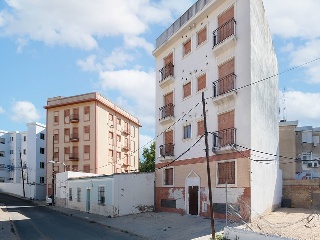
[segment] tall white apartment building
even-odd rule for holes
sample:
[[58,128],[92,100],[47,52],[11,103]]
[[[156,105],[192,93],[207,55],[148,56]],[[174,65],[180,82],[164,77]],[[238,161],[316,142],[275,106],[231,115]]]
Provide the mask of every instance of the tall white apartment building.
[[201,99],[203,91],[206,99],[206,113],[209,136],[209,152],[213,197],[213,208],[216,217],[223,216],[225,212],[226,192],[225,187],[228,182],[228,202],[239,206],[240,211],[244,211],[244,202],[252,208],[251,217],[256,213],[265,213],[277,207],[281,201],[281,175],[278,158],[255,152],[259,151],[273,155],[278,155],[278,77],[267,78],[279,72],[276,58],[262,0],[199,0],[156,39],[156,48],[153,53],[156,59],[156,69],[159,73],[156,78],[156,110],[160,116],[156,119],[156,135],[162,134],[156,141],[157,148],[156,155],[156,204],[157,210],[205,216],[209,216],[210,212],[204,138],[197,144],[192,146],[204,133],[204,119]]
[[3,191],[16,194],[23,196],[23,187],[25,190],[24,196],[29,198],[40,199],[45,199],[46,174],[45,167],[46,153],[45,149],[46,143],[45,138],[46,130],[46,126],[37,122],[27,123],[27,131],[21,132],[14,132],[0,131],[0,187]]

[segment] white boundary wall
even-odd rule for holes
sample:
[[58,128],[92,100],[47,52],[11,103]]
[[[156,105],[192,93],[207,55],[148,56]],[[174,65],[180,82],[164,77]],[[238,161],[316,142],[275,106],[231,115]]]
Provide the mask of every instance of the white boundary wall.
[[227,239],[234,240],[295,240],[291,238],[287,238],[271,235],[265,235],[258,233],[244,230],[240,229],[225,227],[224,230],[224,235]]

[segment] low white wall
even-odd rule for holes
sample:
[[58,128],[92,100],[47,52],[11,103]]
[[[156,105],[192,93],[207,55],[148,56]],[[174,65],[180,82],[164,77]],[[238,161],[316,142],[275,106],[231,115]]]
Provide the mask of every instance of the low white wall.
[[[45,185],[33,185],[25,184],[25,197],[27,198],[39,200],[44,200],[45,198]],[[22,183],[0,183],[0,192],[14,194],[23,197],[23,187]]]
[[271,235],[265,235],[258,233],[250,231],[243,230],[241,229],[225,227],[224,230],[224,237],[231,240],[295,240],[290,238],[285,238],[277,236]]

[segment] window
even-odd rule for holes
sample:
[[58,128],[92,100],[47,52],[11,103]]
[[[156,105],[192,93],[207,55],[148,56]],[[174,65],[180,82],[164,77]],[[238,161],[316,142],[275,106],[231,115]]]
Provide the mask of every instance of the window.
[[164,185],[169,186],[173,186],[173,168],[166,168],[163,173]]
[[183,86],[183,98],[185,98],[191,95],[191,82],[188,83],[184,85]]
[[14,137],[11,137],[11,141],[15,140],[14,139]]
[[44,177],[40,177],[40,184],[44,184]]
[[84,153],[90,153],[90,145],[85,145],[84,148]]
[[204,120],[201,120],[197,122],[198,128],[198,136],[205,134],[204,133]]
[[104,205],[105,203],[105,186],[99,186],[98,193],[98,204],[100,205]]
[[70,115],[70,109],[65,109],[64,112],[64,117],[69,117]]
[[191,52],[191,39],[187,40],[183,45],[183,56],[185,56]]
[[113,122],[113,115],[111,114],[109,114],[109,121],[112,122]]
[[198,86],[197,91],[199,91],[205,88],[206,88],[206,74],[201,75],[200,78],[199,76],[197,80]]
[[64,150],[64,154],[70,154],[70,147],[65,147]]
[[113,150],[109,149],[109,154],[107,155],[111,158],[113,158]]
[[83,166],[83,171],[86,173],[90,173],[90,164],[87,164]]
[[121,125],[121,119],[119,118],[117,118],[117,123],[120,127]]
[[187,139],[191,138],[191,124],[190,124],[186,126],[184,126],[184,135],[183,139]]
[[0,138],[0,142],[1,144],[5,144],[5,138]]
[[58,125],[59,123],[59,113],[60,112],[56,111],[54,113],[54,125]]
[[14,150],[10,150],[10,154],[14,154]]
[[117,160],[118,162],[121,158],[121,152],[117,152]]
[[0,151],[0,157],[5,157],[5,151]]
[[198,46],[200,45],[207,40],[207,29],[205,26],[203,29],[198,32],[197,37],[198,42]]
[[40,154],[44,154],[45,152],[45,148],[40,147]]
[[26,141],[27,137],[25,135],[23,138],[24,143]]
[[40,169],[44,169],[45,165],[45,163],[44,162],[40,162]]
[[45,140],[45,134],[44,133],[40,133],[40,139]]
[[117,142],[117,146],[120,146],[121,144],[121,136],[119,135],[116,136]]
[[235,161],[231,161],[233,162],[220,162],[219,161],[217,170],[218,172],[217,176],[218,178],[218,184],[224,184],[226,183],[231,184],[235,184]]
[[26,149],[23,149],[23,154],[26,155]]
[[72,201],[72,188],[69,188],[69,201]]
[[84,126],[84,133],[90,133],[90,125],[86,126]]
[[90,112],[90,106],[85,106],[84,109],[84,114],[89,114]]
[[77,187],[77,202],[81,202],[81,188]]

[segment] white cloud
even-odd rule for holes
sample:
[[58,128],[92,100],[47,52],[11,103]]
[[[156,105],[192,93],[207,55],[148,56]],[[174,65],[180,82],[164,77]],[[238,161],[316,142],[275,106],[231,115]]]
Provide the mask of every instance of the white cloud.
[[[148,29],[150,24],[160,24],[167,25],[173,21],[176,13],[191,5],[192,0],[184,1],[185,0],[174,1],[180,3],[171,4],[166,0],[161,1],[157,3],[150,0],[119,0],[115,1],[111,0],[82,0],[80,4],[78,0],[43,0],[39,1],[29,0],[5,0],[9,10],[4,10],[0,11],[0,34],[11,36],[23,37],[27,40],[40,41],[48,45],[67,45],[76,48],[80,48],[88,50],[98,48],[98,43],[96,39],[111,36],[138,36],[143,33]],[[143,43],[146,49],[150,48],[149,44]],[[164,7],[166,6],[172,6],[172,8]]]
[[5,112],[4,108],[0,106],[0,114],[6,113]]
[[124,38],[126,47],[133,48],[140,47],[144,49],[145,49],[146,52],[151,55],[154,48],[153,44],[150,43],[145,40],[144,38],[135,36],[128,36]]
[[102,65],[96,62],[96,56],[94,55],[89,55],[85,60],[81,60],[81,59],[77,61],[77,65],[80,66],[83,71],[89,71],[87,72],[96,71],[100,71],[102,69]]
[[[320,127],[320,104],[318,104],[320,97],[320,93],[308,93],[297,91],[289,91],[285,93],[286,103],[286,107],[287,119],[288,121],[293,120],[299,120],[299,125],[302,126],[308,125],[309,126]],[[280,97],[282,94],[280,91]]]
[[11,118],[13,121],[20,122],[31,122],[36,121],[40,119],[39,111],[36,108],[31,102],[25,101],[18,101],[13,103],[11,111],[12,111],[12,115]]
[[154,138],[147,135],[140,134],[139,137],[139,142],[140,146],[138,147],[142,148],[140,150],[140,154],[142,154],[143,148],[149,148],[153,141],[152,141]]
[[114,49],[116,50],[112,51],[111,55],[105,58],[104,57],[103,63],[106,69],[109,70],[113,70],[118,67],[124,67],[128,64],[127,63],[134,60],[134,57],[131,55],[125,52],[121,49]]
[[100,80],[99,84],[102,89],[107,91],[111,91],[115,90],[120,92],[121,98],[121,103],[129,104],[125,106],[122,105],[127,111],[132,112],[135,116],[139,118],[142,125],[150,129],[154,129],[155,117],[154,109],[155,97],[155,75],[154,71],[146,72],[138,70],[121,70],[117,71],[105,71],[100,73]]
[[320,1],[316,0],[280,0],[269,0],[264,2],[269,23],[272,33],[284,38],[288,38],[297,37],[305,39],[312,39],[320,36],[320,28],[316,27],[320,20],[320,15],[318,12],[320,8]]

